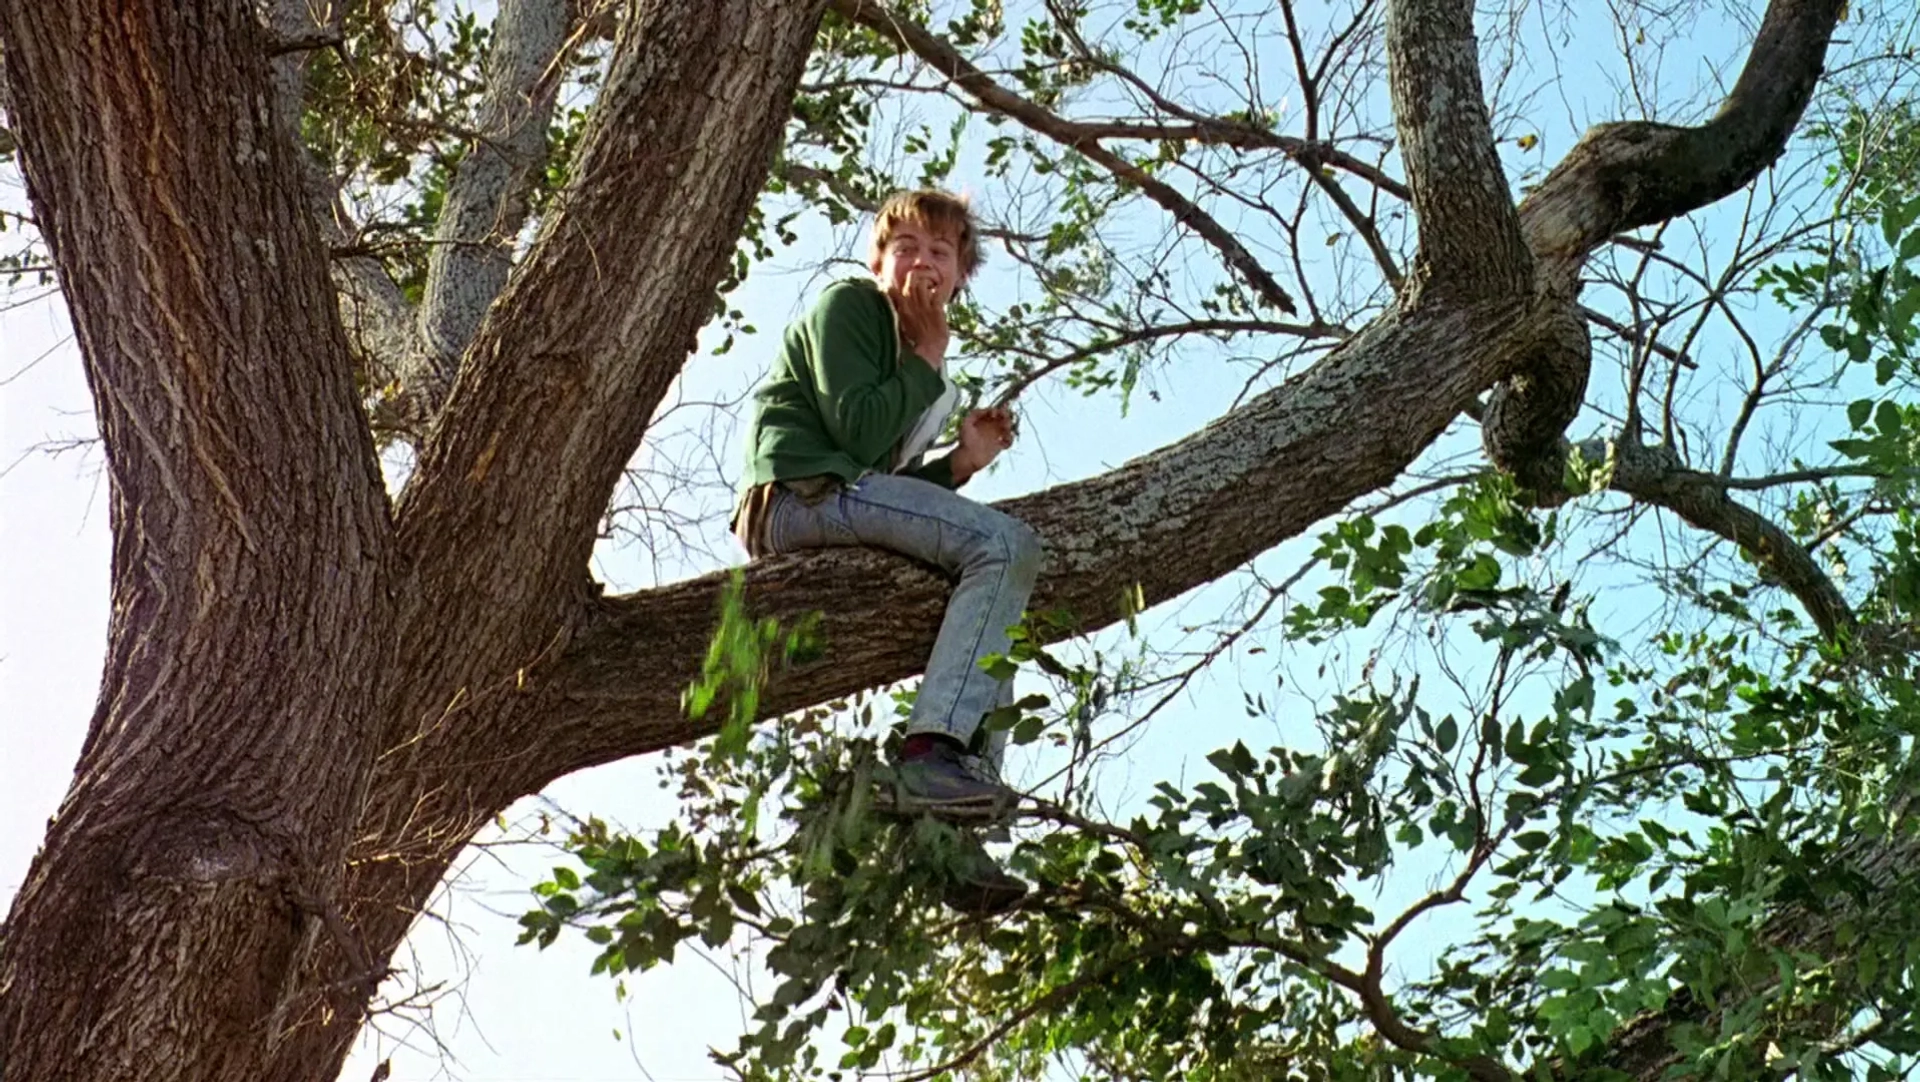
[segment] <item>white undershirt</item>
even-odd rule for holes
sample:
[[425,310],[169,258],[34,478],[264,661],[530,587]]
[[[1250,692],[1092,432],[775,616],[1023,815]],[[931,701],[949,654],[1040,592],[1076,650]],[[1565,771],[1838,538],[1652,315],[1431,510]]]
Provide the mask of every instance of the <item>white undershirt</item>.
[[[941,371],[943,390],[941,396],[924,411],[901,441],[893,467],[896,473],[928,450],[941,435],[958,403],[959,393],[957,386]],[[906,363],[916,363],[914,359]]]

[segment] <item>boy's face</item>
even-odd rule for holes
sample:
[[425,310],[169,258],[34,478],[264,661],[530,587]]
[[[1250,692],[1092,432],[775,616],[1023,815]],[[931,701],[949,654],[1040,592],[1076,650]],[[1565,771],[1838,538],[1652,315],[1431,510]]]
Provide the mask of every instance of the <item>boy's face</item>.
[[900,294],[932,288],[942,305],[950,302],[959,285],[958,246],[954,237],[914,221],[904,221],[897,224],[872,269],[884,289]]

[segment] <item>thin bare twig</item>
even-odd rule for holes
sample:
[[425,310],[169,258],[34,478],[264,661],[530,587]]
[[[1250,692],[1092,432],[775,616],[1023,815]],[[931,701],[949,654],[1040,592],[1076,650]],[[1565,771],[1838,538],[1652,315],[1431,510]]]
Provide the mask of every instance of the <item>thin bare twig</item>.
[[993,405],[1000,406],[1009,404],[1034,383],[1055,371],[1095,356],[1131,345],[1177,335],[1211,333],[1263,333],[1289,335],[1307,338],[1347,337],[1347,329],[1325,324],[1304,324],[1256,320],[1231,320],[1211,319],[1136,329],[1105,340],[1078,348],[1067,354],[1052,359],[1019,377],[997,396]]
[[1086,157],[1166,210],[1175,220],[1205,239],[1266,303],[1289,315],[1296,311],[1293,299],[1230,230],[1177,190],[1101,144],[1099,130],[1066,119],[999,85],[942,38],[876,0],[834,0],[833,7],[843,18],[865,26],[912,53],[958,85],[983,108],[1004,115]]

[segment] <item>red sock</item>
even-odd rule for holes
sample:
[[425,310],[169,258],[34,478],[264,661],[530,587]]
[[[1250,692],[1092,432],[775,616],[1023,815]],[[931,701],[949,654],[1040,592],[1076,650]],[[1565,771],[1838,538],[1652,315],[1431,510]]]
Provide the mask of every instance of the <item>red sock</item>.
[[902,758],[916,758],[931,754],[940,746],[945,745],[957,751],[964,751],[964,745],[953,738],[943,734],[929,733],[915,733],[907,736],[903,742],[901,753]]

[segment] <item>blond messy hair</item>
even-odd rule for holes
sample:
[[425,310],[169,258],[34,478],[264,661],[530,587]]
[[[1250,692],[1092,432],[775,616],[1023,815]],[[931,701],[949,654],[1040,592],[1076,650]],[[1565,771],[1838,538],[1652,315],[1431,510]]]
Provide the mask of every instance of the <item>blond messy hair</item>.
[[885,249],[899,225],[910,223],[934,233],[947,236],[954,241],[961,286],[968,282],[981,260],[977,229],[968,197],[935,189],[896,192],[885,200],[879,211],[872,232],[869,265],[878,269]]

